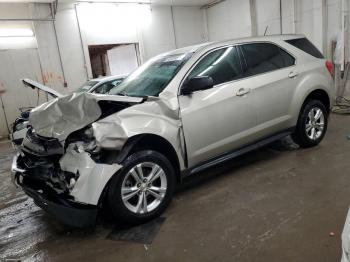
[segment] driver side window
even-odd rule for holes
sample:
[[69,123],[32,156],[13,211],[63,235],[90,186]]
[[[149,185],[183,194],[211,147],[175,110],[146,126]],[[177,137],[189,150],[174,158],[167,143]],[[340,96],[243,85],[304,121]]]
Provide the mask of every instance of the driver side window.
[[214,82],[214,86],[220,84],[238,79],[242,77],[242,70],[239,58],[236,47],[232,46],[230,47],[224,48],[216,50],[206,55],[193,69],[189,75],[188,79],[195,77],[202,76],[208,76],[212,78]]

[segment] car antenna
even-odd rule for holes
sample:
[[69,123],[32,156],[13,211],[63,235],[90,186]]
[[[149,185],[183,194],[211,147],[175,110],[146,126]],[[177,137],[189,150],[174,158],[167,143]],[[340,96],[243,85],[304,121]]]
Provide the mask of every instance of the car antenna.
[[268,26],[266,26],[264,34],[265,37],[268,29]]

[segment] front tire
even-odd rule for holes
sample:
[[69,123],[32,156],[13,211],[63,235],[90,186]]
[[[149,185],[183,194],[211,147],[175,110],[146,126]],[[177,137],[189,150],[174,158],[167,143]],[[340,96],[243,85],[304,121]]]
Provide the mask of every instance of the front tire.
[[293,141],[301,147],[306,148],[313,147],[319,144],[322,140],[327,130],[328,122],[328,113],[325,106],[321,101],[317,100],[307,100],[304,104],[300,113],[299,116],[296,128],[292,136]]
[[158,152],[150,150],[145,150],[131,154],[122,164],[123,168],[112,178],[108,191],[108,203],[113,215],[116,219],[125,223],[136,225],[144,223],[162,214],[171,201],[174,191],[176,182],[174,169],[168,159]]

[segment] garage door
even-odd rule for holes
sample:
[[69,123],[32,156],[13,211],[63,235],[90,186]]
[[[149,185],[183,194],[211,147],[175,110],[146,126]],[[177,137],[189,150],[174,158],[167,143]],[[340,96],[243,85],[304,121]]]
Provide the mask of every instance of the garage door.
[[[37,81],[42,82],[40,64],[37,49],[22,49],[20,50],[4,50],[0,51],[1,70],[0,71],[0,83],[1,89],[6,89],[6,91],[2,98],[4,109],[0,108],[0,136],[4,136],[8,135],[8,130],[7,126],[9,127],[20,113],[20,108],[27,107],[34,107],[37,105],[46,101],[46,95],[43,93],[29,88],[25,88],[19,79],[25,78],[29,78]],[[7,117],[7,124],[5,120],[5,113]]]

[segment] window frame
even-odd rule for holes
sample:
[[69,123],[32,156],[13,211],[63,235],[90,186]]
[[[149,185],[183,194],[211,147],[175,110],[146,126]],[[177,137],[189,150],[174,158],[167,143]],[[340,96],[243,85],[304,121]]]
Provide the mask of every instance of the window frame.
[[[300,50],[305,53],[315,58],[320,59],[325,59],[325,55],[306,37],[302,37],[300,38],[295,38],[284,40],[284,42],[285,42],[297,49]],[[310,47],[313,49],[311,53],[306,50],[303,48],[299,46],[295,45],[296,44],[291,42],[298,41],[303,41],[301,40],[306,40]],[[316,55],[315,53],[316,51]]]
[[[200,56],[195,63],[191,66],[183,77],[180,83],[180,87],[178,91],[178,96],[183,95],[181,91],[185,81],[194,68],[196,67],[198,63],[208,55],[213,52],[222,49],[232,47],[236,47],[238,52],[239,59],[242,70],[243,70],[243,62],[246,64],[246,62],[247,61],[242,61],[243,57],[245,59],[243,51],[241,48],[241,46],[249,44],[255,44],[260,43],[271,44],[276,46],[294,58],[294,64],[290,66],[285,67],[266,72],[244,77],[215,85],[211,88],[216,88],[225,85],[236,82],[237,81],[245,80],[250,78],[267,74],[281,70],[283,70],[287,68],[294,67],[297,65],[297,57],[286,49],[286,48],[280,46],[280,45],[270,41],[253,41],[249,42],[245,42],[232,44],[228,44],[218,47],[209,50]],[[195,92],[200,92],[201,90],[197,91]]]
[[256,76],[266,74],[272,72],[273,72],[287,68],[295,66],[297,64],[296,61],[297,60],[295,56],[291,54],[291,53],[284,48],[272,42],[250,42],[252,43],[248,43],[240,44],[240,48],[239,48],[242,58],[243,56],[244,62],[245,64],[248,69],[248,65],[246,60],[244,51],[242,47],[243,45],[258,44],[271,44],[280,49],[284,51],[294,59],[294,64],[289,66],[287,66],[272,70],[261,73],[250,75],[252,76],[245,77],[247,78]]
[[[238,47],[235,45],[226,45],[228,46],[224,46],[217,48],[213,49],[201,56],[196,62],[188,71],[185,78],[187,78],[200,62],[204,59],[209,55],[215,52],[223,49],[227,49],[231,47],[232,47],[236,48],[237,54],[239,61],[240,68],[242,73],[243,73],[243,66],[242,61],[240,56]],[[221,85],[225,83],[231,82],[236,80],[231,80],[213,86],[213,87]],[[238,80],[240,79],[235,79]]]

